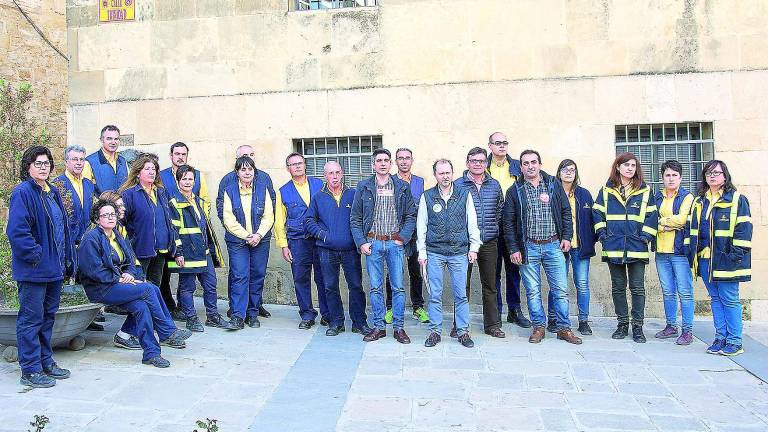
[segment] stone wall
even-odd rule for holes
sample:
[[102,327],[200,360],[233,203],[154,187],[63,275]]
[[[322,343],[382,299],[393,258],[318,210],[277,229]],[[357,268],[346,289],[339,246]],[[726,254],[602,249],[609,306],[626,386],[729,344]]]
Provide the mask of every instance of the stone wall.
[[[381,7],[332,11],[288,12],[287,1],[253,0],[140,0],[135,23],[96,25],[96,2],[79,0],[67,6],[71,58],[69,139],[95,149],[99,127],[115,122],[143,149],[159,153],[167,167],[167,147],[178,139],[190,144],[191,162],[199,164],[212,187],[231,167],[236,145],[247,143],[257,147],[257,162],[279,185],[289,179],[281,161],[292,149],[291,138],[381,134],[386,148],[412,147],[416,156],[415,171],[428,178],[432,159],[444,156],[460,162],[470,147],[486,144],[489,132],[502,129],[511,137],[513,154],[529,147],[541,150],[545,169],[553,170],[561,159],[569,156],[579,162],[585,186],[594,192],[604,180],[614,153],[614,125],[698,121],[714,122],[716,156],[730,163],[740,189],[750,198],[755,226],[754,281],[741,287],[752,317],[768,319],[768,296],[762,288],[768,279],[766,238],[768,185],[760,173],[768,157],[768,113],[764,83],[768,77],[768,1],[603,1],[501,1],[381,0]],[[289,270],[274,247],[270,262],[267,299],[293,301]],[[594,314],[612,311],[606,267],[595,259],[592,273]],[[648,267],[649,315],[661,316],[661,301],[655,269]],[[697,300],[706,296],[702,286],[697,286]]]
[[[67,61],[48,46],[17,9],[10,0],[0,0],[0,78],[15,84],[26,82],[31,83],[35,92],[32,107],[32,115],[52,134],[54,146],[62,148],[65,144],[67,129],[66,125],[68,96]],[[66,53],[67,45],[67,38],[64,0],[27,0],[20,2],[34,22],[57,48]]]

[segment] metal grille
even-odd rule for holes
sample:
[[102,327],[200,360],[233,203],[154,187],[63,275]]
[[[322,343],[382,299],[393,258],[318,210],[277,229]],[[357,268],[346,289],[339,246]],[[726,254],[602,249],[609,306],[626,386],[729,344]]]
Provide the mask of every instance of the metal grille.
[[296,10],[309,10],[332,9],[358,7],[373,6],[377,6],[377,0],[296,0]]
[[331,137],[321,138],[302,138],[293,140],[295,151],[305,156],[306,162],[306,171],[308,176],[323,179],[323,166],[328,161],[338,161],[344,170],[344,185],[354,188],[360,180],[373,174],[371,162],[372,153],[375,149],[382,148],[382,135],[370,136]]
[[667,160],[674,159],[681,163],[683,167],[682,186],[693,192],[701,180],[701,171],[705,163],[714,158],[713,124],[701,122],[650,124],[638,125],[620,125],[615,127],[615,142],[617,155],[624,152],[630,152],[637,156],[642,167],[646,183],[656,192],[663,187],[662,177],[660,171],[660,166]]

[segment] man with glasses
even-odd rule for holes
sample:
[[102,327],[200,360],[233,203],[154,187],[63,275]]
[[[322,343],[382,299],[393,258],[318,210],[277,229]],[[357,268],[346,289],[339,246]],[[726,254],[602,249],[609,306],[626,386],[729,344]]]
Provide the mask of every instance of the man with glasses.
[[[159,173],[164,186],[168,192],[170,197],[180,197],[176,176],[177,169],[182,166],[187,165],[189,150],[187,145],[182,142],[176,142],[170,146],[170,153],[171,167],[164,169]],[[197,170],[195,170],[195,181],[192,191],[195,195],[201,198],[206,202],[210,202],[209,194],[207,184],[203,175]]]
[[[506,287],[505,291],[508,308],[507,322],[515,323],[524,328],[531,328],[531,321],[526,318],[521,309],[520,284],[520,276],[519,267],[510,261],[503,229],[499,236],[495,281],[497,289],[497,302],[499,313],[502,314],[503,306],[501,284],[502,263],[505,270]],[[509,143],[505,134],[499,132],[495,132],[489,136],[489,147],[492,157],[487,160],[487,169],[492,178],[499,181],[503,194],[522,176],[519,160],[513,159],[508,155]]]
[[277,246],[281,249],[284,260],[290,264],[294,283],[295,292],[301,319],[298,329],[310,329],[314,324],[318,313],[313,306],[311,286],[311,277],[313,270],[317,292],[322,325],[328,325],[328,312],[319,255],[313,239],[308,238],[305,228],[305,217],[312,198],[322,189],[323,183],[320,179],[307,177],[304,156],[295,152],[288,155],[286,159],[287,170],[291,176],[291,180],[284,184],[277,192],[276,199],[274,232]]
[[128,169],[127,162],[117,151],[120,141],[120,131],[115,125],[107,125],[102,128],[100,135],[100,140],[102,145],[101,149],[88,156],[84,165],[82,173],[83,177],[89,179],[95,184],[96,194],[109,190],[117,191],[126,180],[128,176]]
[[[467,168],[462,177],[453,182],[456,187],[468,190],[475,205],[476,217],[482,243],[477,253],[477,264],[479,268],[482,291],[484,333],[499,338],[504,338],[505,334],[501,329],[501,320],[497,303],[497,291],[495,281],[498,249],[497,242],[500,230],[502,208],[504,202],[501,187],[498,181],[494,179],[486,172],[487,158],[487,153],[485,149],[476,146],[468,152],[466,163]],[[467,300],[470,295],[470,283],[473,264],[471,261],[468,266],[466,284]],[[455,324],[450,336],[458,337]]]
[[[415,235],[410,242],[406,245],[405,250],[407,258],[407,266],[410,283],[410,293],[413,313],[413,317],[421,323],[428,323],[429,319],[428,314],[424,308],[424,301],[422,289],[423,283],[415,245]],[[412,173],[411,170],[414,158],[411,150],[407,148],[400,148],[396,152],[397,177],[410,185],[410,189],[413,197],[414,203],[418,202],[424,190],[424,179]],[[388,275],[386,281],[386,301],[387,311],[385,315],[385,322],[390,325],[393,321],[392,302],[392,290]]]
[[[230,185],[238,181],[237,172],[234,170],[225,175],[219,183],[216,204],[218,219],[223,222],[224,218],[224,197],[226,188]],[[275,208],[276,200],[276,196],[271,178],[266,172],[256,169],[254,173],[254,177],[253,182],[255,183],[260,180],[259,177],[262,177],[272,201],[273,208]],[[255,153],[251,145],[241,145],[236,150],[236,155],[235,160],[243,156],[247,156],[255,161]],[[258,305],[258,317],[270,318],[271,314],[262,305]],[[231,278],[232,272],[229,272],[228,283],[228,295],[231,288]],[[227,314],[231,318],[231,307]],[[227,296],[231,299],[231,294]]]
[[365,343],[375,341],[386,336],[384,291],[384,262],[389,271],[393,294],[393,321],[394,337],[399,343],[410,344],[410,339],[403,328],[404,321],[403,259],[404,247],[411,239],[415,230],[416,209],[409,185],[395,176],[390,176],[391,154],[387,149],[376,149],[372,155],[374,175],[361,181],[358,185],[350,217],[350,228],[356,245],[361,253],[366,256],[366,264],[371,286],[370,293],[373,317],[373,329],[364,338]]

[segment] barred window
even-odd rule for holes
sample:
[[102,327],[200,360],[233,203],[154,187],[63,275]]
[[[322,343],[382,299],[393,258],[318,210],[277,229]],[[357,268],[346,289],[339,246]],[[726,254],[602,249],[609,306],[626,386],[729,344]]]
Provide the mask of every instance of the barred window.
[[683,123],[648,124],[638,125],[619,125],[615,127],[615,143],[617,155],[624,152],[630,152],[637,156],[642,167],[646,183],[656,192],[663,187],[662,175],[659,168],[666,160],[675,159],[683,165],[682,186],[693,193],[701,180],[701,171],[705,163],[714,158],[713,122],[688,122]]
[[313,10],[326,9],[349,8],[354,7],[377,6],[377,0],[296,0],[296,10]]
[[344,170],[344,185],[354,188],[360,180],[373,174],[371,159],[373,151],[382,147],[382,135],[368,136],[331,137],[319,138],[302,138],[293,140],[295,151],[303,155],[306,160],[306,172],[308,176],[323,179],[324,165],[327,161],[338,161]]

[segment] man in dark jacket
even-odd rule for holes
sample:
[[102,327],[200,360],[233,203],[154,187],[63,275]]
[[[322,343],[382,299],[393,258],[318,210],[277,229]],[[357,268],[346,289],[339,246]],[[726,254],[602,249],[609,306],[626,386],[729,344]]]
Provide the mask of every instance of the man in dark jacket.
[[[468,169],[464,172],[463,176],[455,181],[455,187],[467,189],[472,196],[477,216],[477,222],[481,235],[482,245],[478,251],[477,258],[477,264],[479,268],[482,290],[483,320],[485,333],[502,339],[505,335],[501,328],[501,322],[497,302],[497,290],[495,282],[498,249],[497,242],[500,233],[501,213],[503,205],[503,194],[499,182],[491,177],[486,171],[487,151],[479,147],[475,147],[468,152],[466,163]],[[470,295],[470,283],[473,264],[469,263],[466,283],[467,299]],[[457,333],[451,332],[452,336]]]
[[373,152],[372,163],[375,174],[359,183],[350,218],[350,228],[357,247],[362,254],[366,255],[366,265],[371,285],[370,293],[373,317],[373,331],[364,337],[364,341],[371,342],[386,336],[384,289],[384,263],[388,269],[393,293],[393,321],[394,337],[399,343],[407,344],[411,341],[403,329],[405,298],[403,284],[404,245],[409,242],[415,231],[416,210],[409,184],[390,174],[391,162],[391,153],[385,149],[378,149]]
[[305,229],[308,236],[316,239],[315,244],[317,248],[322,272],[329,318],[329,323],[326,336],[335,336],[344,331],[344,311],[339,289],[339,269],[343,267],[348,288],[350,315],[353,333],[369,334],[371,330],[367,325],[365,293],[362,288],[362,268],[359,254],[350,230],[350,214],[355,196],[355,190],[345,187],[343,181],[344,170],[336,161],[330,161],[325,164],[324,171],[326,183],[320,191],[312,197],[305,219]]
[[541,267],[544,267],[550,289],[554,291],[557,328],[557,338],[575,344],[581,344],[581,340],[571,331],[568,313],[569,309],[567,294],[567,270],[564,253],[569,251],[573,233],[572,218],[569,201],[564,191],[555,178],[541,171],[541,159],[539,153],[533,150],[526,150],[521,153],[520,158],[524,180],[517,183],[508,189],[503,212],[504,233],[512,262],[520,266],[521,275],[526,290],[529,309],[534,328],[528,342],[539,343],[545,336],[546,315],[543,308],[541,296]]

